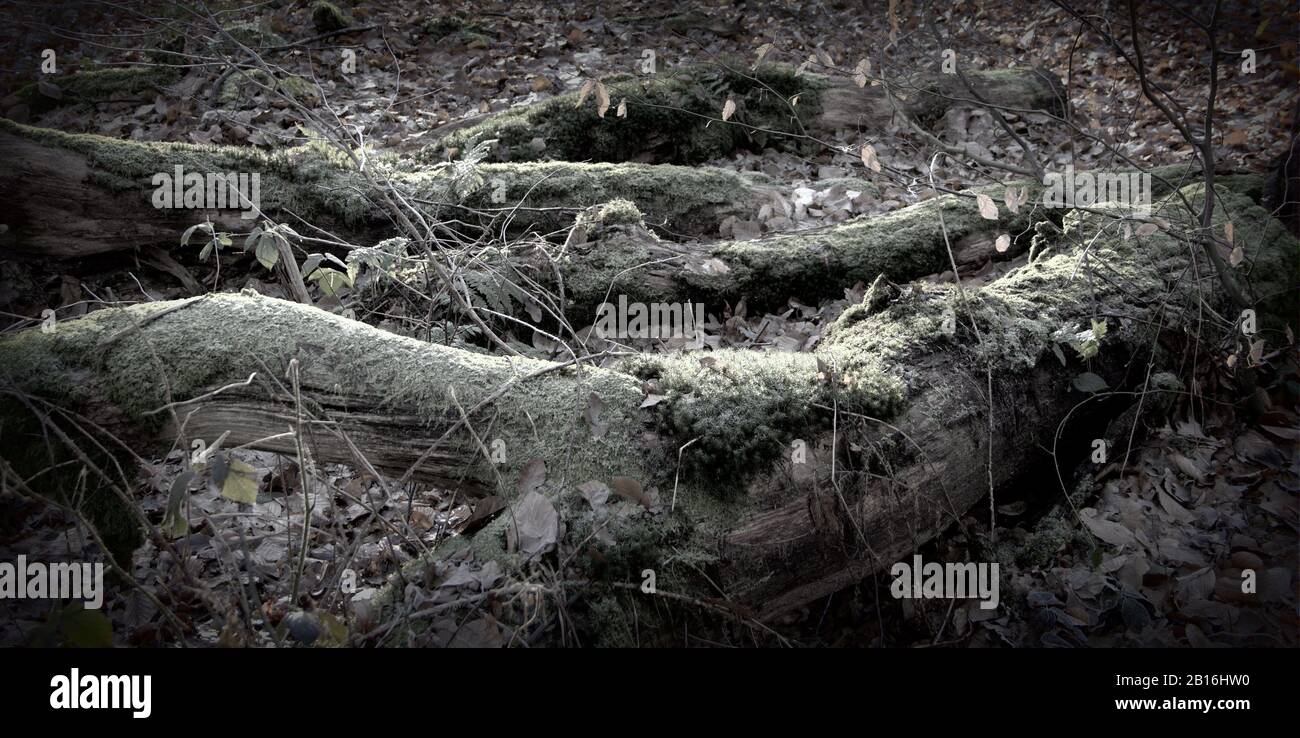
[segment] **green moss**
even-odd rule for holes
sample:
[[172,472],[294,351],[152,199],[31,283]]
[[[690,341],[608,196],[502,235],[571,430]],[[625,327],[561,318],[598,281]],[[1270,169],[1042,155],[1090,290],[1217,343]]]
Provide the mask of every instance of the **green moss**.
[[259,94],[269,93],[265,88],[272,88],[270,94],[278,93],[306,105],[313,105],[320,101],[316,86],[304,78],[292,75],[281,77],[275,77],[262,70],[235,72],[223,83],[218,95],[218,102],[223,106],[230,106]]
[[819,190],[824,190],[835,186],[842,187],[845,191],[852,190],[867,194],[871,197],[877,199],[881,198],[881,191],[879,186],[873,182],[857,177],[847,176],[817,180],[812,186]]
[[[513,378],[548,365],[542,362],[496,357],[432,345],[380,331],[312,307],[267,298],[213,294],[150,322],[129,338],[107,344],[110,337],[178,303],[148,303],[121,310],[103,310],[61,325],[49,336],[34,330],[0,336],[3,377],[31,392],[80,404],[101,396],[131,418],[147,422],[146,412],[170,401],[193,397],[218,386],[246,380],[249,372],[263,365],[281,373],[291,358],[300,358],[304,387],[321,393],[383,398],[380,411],[416,415],[435,427],[459,416],[455,402],[468,409]],[[603,420],[622,429],[640,423],[642,391],[631,377],[592,368],[581,373],[558,371],[518,385],[492,405],[494,433],[510,441],[509,463],[499,468],[503,494],[512,494],[519,471],[534,457],[565,464],[549,470],[548,479],[580,482],[612,472],[647,480],[652,477],[644,449],[630,445],[630,434],[616,433],[569,447],[570,433],[590,434],[582,418],[592,391],[604,399]],[[488,474],[485,461],[477,466],[478,475]],[[331,336],[328,346],[320,347],[321,336]],[[91,374],[97,381],[81,381]]]
[[694,441],[682,456],[683,472],[709,490],[723,496],[740,491],[754,475],[764,473],[778,456],[787,453],[793,440],[810,438],[830,426],[831,413],[826,409],[837,405],[842,409],[886,418],[894,413],[902,400],[902,385],[879,366],[876,371],[860,371],[831,378],[820,376],[816,358],[813,354],[725,350],[710,353],[703,362],[698,354],[649,355],[632,359],[618,367],[640,378],[656,380],[668,398],[655,406],[661,432],[669,433],[678,447]]
[[[256,51],[286,45],[285,39],[271,30],[257,19],[235,23],[225,27],[224,31],[237,42]],[[236,44],[232,43],[223,34],[214,34],[214,38],[209,45],[212,50],[228,54],[234,54],[241,51]]]
[[[456,131],[424,152],[426,159],[443,159],[452,151],[463,151],[475,141],[497,140],[501,158],[515,161],[541,159],[608,162],[631,161],[651,150],[659,161],[689,164],[723,156],[740,147],[776,145],[778,134],[800,132],[787,99],[799,94],[798,117],[810,121],[819,111],[819,91],[825,82],[812,76],[799,77],[784,67],[765,66],[748,76],[718,68],[701,66],[643,79],[621,78],[606,81],[612,106],[603,118],[599,117],[594,92],[578,107],[578,93],[567,93],[530,106],[497,114],[477,125]],[[728,97],[738,104],[732,126],[717,120]],[[626,99],[628,116],[619,119],[615,109]],[[540,139],[544,147],[535,147],[533,139]]]
[[320,33],[327,33],[347,28],[351,23],[350,17],[334,4],[325,0],[318,0],[311,5],[311,16],[314,27]]
[[51,76],[48,81],[58,87],[63,96],[58,100],[42,93],[37,84],[30,84],[20,89],[16,94],[34,112],[41,112],[63,105],[117,101],[140,101],[152,99],[157,93],[159,86],[173,83],[178,77],[176,70],[169,67],[125,67],[91,70]]
[[594,206],[580,216],[579,222],[589,227],[600,228],[615,226],[635,226],[645,228],[644,216],[634,203],[625,199],[615,199],[603,204]]
[[[967,72],[966,77],[982,98],[992,103],[1014,108],[1044,110],[1058,115],[1063,111],[1066,95],[1058,77],[1050,71],[1019,68],[1001,68]],[[971,100],[972,95],[960,78],[951,74],[941,74],[926,80],[926,86],[910,95],[907,105],[909,112],[922,123],[928,123],[941,117],[953,106],[952,100]]]
[[284,151],[268,153],[249,147],[215,146],[127,141],[86,134],[70,134],[53,130],[24,126],[0,119],[0,130],[32,140],[43,145],[70,150],[86,156],[93,175],[118,190],[138,190],[142,198],[148,199],[152,190],[151,179],[157,173],[172,173],[176,165],[193,172],[238,172],[261,173],[261,206],[265,211],[290,210],[308,219],[328,215],[350,224],[358,224],[375,215],[364,180],[345,164],[340,153],[320,144],[311,144]]
[[[1003,210],[997,223],[981,218],[975,201],[970,197],[940,196],[890,213],[851,220],[822,231],[782,235],[751,241],[738,241],[719,246],[713,255],[730,265],[739,293],[762,304],[782,303],[790,296],[811,300],[837,295],[842,288],[860,281],[869,284],[880,275],[899,283],[951,269],[944,231],[946,226],[947,241],[956,250],[962,240],[974,234],[993,234],[1000,230],[1019,237],[1037,219],[1051,217],[1052,213],[1039,210],[1032,214],[1026,206],[1019,215]],[[1002,188],[986,188],[999,199]]]
[[[576,210],[618,199],[630,201],[645,214],[648,224],[671,233],[712,234],[725,216],[755,209],[753,187],[767,183],[762,177],[747,177],[722,169],[666,165],[553,163],[527,163],[483,164],[479,169],[478,184],[461,193],[464,206],[496,212],[508,211],[517,228],[531,227],[544,232],[555,232],[570,225]],[[412,187],[435,186],[440,174],[412,174]]]

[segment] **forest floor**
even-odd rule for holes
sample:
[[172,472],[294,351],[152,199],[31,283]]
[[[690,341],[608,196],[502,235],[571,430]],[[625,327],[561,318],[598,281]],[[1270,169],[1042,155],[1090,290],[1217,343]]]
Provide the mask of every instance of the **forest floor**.
[[[991,532],[978,504],[964,527],[921,551],[926,560],[963,561],[999,542],[1003,607],[988,612],[974,603],[894,599],[884,575],[823,599],[775,624],[783,638],[800,645],[903,646],[1296,646],[1300,513],[1300,420],[1285,400],[1299,390],[1293,343],[1265,359],[1280,367],[1277,380],[1259,391],[1265,411],[1249,423],[1230,402],[1236,375],[1226,356],[1208,356],[1185,370],[1192,397],[1130,419],[1137,441],[1120,475],[1117,459],[1042,472],[998,497],[998,527]],[[686,20],[662,3],[605,2],[601,11],[568,11],[544,2],[422,2],[399,0],[349,10],[360,31],[339,39],[309,42],[283,63],[320,85],[321,99],[345,125],[360,127],[378,149],[411,155],[446,128],[578,88],[587,80],[638,71],[650,56],[661,69],[717,58],[753,59],[762,45],[773,44],[769,58],[798,64],[807,57],[848,71],[867,50],[896,35],[895,65],[934,66],[935,50],[910,23],[893,32],[885,3],[868,13],[858,3],[772,2],[708,5]],[[188,569],[212,588],[230,587],[243,569],[256,573],[249,594],[274,624],[295,607],[292,590],[320,597],[317,584],[331,563],[345,556],[359,575],[354,601],[368,597],[423,544],[466,526],[475,511],[446,490],[411,485],[385,498],[373,481],[340,466],[305,493],[289,460],[266,452],[239,452],[260,479],[258,504],[245,507],[224,498],[215,486],[193,497],[189,532],[178,541]],[[1049,69],[1068,82],[1071,104],[1098,134],[1143,165],[1188,162],[1193,153],[1176,129],[1150,106],[1135,105],[1142,92],[1130,70],[1046,4],[1027,12],[1020,2],[981,2],[957,48],[979,50],[962,62],[973,67],[1004,66],[1009,59]],[[257,94],[209,105],[218,73],[204,68],[137,99],[34,111],[11,95],[0,101],[0,115],[38,126],[138,140],[286,147],[303,142],[302,122],[293,109]],[[756,149],[708,164],[767,174],[779,181],[791,207],[718,222],[718,240],[821,227],[853,216],[887,212],[935,195],[926,181],[931,150],[911,132],[893,126],[872,141],[880,158],[916,177],[910,182],[882,182],[878,198],[843,180],[869,176],[856,155],[831,151],[812,157]],[[1294,130],[1298,78],[1294,38],[1280,46],[1274,39],[1295,24],[1263,4],[1256,13],[1229,16],[1230,49],[1259,38],[1259,70],[1249,83],[1219,90],[1215,144],[1225,169],[1266,173]],[[83,70],[145,61],[117,44],[148,24],[108,5],[58,19],[33,15],[0,29],[0,41],[19,62],[0,77],[0,97],[36,79],[42,48],[55,48],[60,67]],[[844,308],[861,300],[865,285],[844,285],[844,299],[751,316],[740,304],[709,345],[807,351]],[[64,514],[0,491],[0,547],[54,560],[75,556],[91,545]],[[53,306],[184,297],[183,289],[160,274],[71,274],[40,286]],[[948,114],[933,133],[991,158],[1016,162],[1020,154],[988,114]],[[1203,64],[1180,64],[1201,42],[1173,32],[1152,67],[1183,96],[1200,101],[1209,83]],[[118,644],[159,644],[159,614],[144,597],[126,596],[108,610]],[[1034,126],[1030,143],[1054,164],[1083,170],[1117,165],[1100,145],[1078,148],[1064,132]],[[187,463],[178,450],[143,471],[138,495],[149,518],[162,522],[172,485]],[[258,20],[289,43],[317,36],[306,2],[268,4]],[[33,607],[0,617],[0,643],[22,642],[50,615]],[[225,623],[202,619],[200,604],[174,592],[170,604],[193,610],[197,643],[226,643]],[[163,554],[148,543],[136,553],[134,576],[162,591]],[[949,162],[938,167],[943,187],[963,188],[997,175]],[[276,293],[246,270],[219,275],[198,272],[200,283]],[[297,580],[295,544],[305,523],[323,532]],[[480,573],[446,579],[447,597],[491,586]],[[1237,584],[1244,568],[1258,572],[1262,603],[1244,603]],[[117,40],[48,34],[50,27],[114,29]],[[1017,265],[991,262],[968,279],[980,283]],[[357,50],[355,73],[339,72],[345,48]],[[481,631],[465,632],[456,644],[492,644]]]

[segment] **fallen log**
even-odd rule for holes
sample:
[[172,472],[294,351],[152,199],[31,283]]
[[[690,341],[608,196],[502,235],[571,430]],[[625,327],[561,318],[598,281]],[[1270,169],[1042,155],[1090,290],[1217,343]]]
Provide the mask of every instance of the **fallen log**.
[[[554,160],[616,162],[698,163],[721,157],[743,148],[818,146],[838,130],[877,132],[899,114],[927,124],[951,107],[980,105],[954,75],[921,75],[917,80],[895,84],[893,101],[882,84],[859,88],[853,80],[798,72],[793,68],[768,64],[749,72],[745,66],[697,65],[645,77],[621,76],[607,84],[608,101],[590,91],[565,93],[536,104],[496,114],[473,126],[459,127],[422,151],[426,160],[437,161],[458,155],[476,142],[495,140],[494,157],[506,161]],[[1032,69],[1008,69],[971,73],[968,77],[979,95],[989,104],[1017,110],[1059,112],[1064,99],[1060,82],[1048,71]],[[722,111],[727,100],[735,104],[735,113],[724,121]]]
[[[241,173],[259,175],[260,210],[295,227],[304,220],[367,246],[398,233],[369,182],[337,153],[316,145],[268,154],[248,147],[220,147],[170,143],[144,143],[27,127],[0,119],[0,154],[9,164],[0,174],[0,196],[12,205],[0,241],[0,257],[74,259],[150,245],[174,246],[185,229],[205,219],[230,232],[246,232],[258,221],[242,217],[248,208],[155,208],[156,174],[173,176],[177,165],[186,173]],[[581,209],[616,199],[632,201],[646,215],[647,223],[667,234],[710,235],[727,215],[753,216],[773,188],[764,177],[705,167],[557,163],[553,164],[483,164],[465,179],[444,166],[413,169],[394,164],[389,176],[399,192],[431,219],[487,224],[497,218],[509,218],[515,235],[527,229],[547,234],[567,228]]]
[[[501,358],[429,345],[297,304],[250,295],[220,295],[101,311],[56,327],[0,336],[0,386],[11,421],[37,413],[38,427],[4,443],[6,466],[39,483],[22,448],[110,432],[138,450],[161,450],[177,440],[228,434],[227,443],[290,453],[289,430],[307,449],[312,463],[368,464],[387,477],[413,475],[478,496],[495,495],[517,506],[472,536],[454,537],[434,558],[472,551],[477,566],[493,562],[514,574],[557,547],[579,577],[618,586],[589,593],[584,626],[611,642],[624,638],[627,598],[646,597],[635,586],[647,568],[657,571],[658,587],[686,602],[708,602],[750,622],[772,618],[882,569],[951,525],[984,496],[1044,458],[1042,449],[1095,387],[1074,380],[1087,371],[1118,391],[1143,387],[1149,368],[1165,368],[1161,337],[1200,329],[1197,306],[1223,303],[1215,276],[1188,270],[1190,219],[1168,211],[1169,229],[1123,238],[1116,213],[1071,211],[1057,235],[1044,234],[1033,262],[981,289],[915,283],[896,293],[873,292],[843,315],[814,354],[733,351],[635,357],[608,369]],[[1258,294],[1273,296],[1267,314],[1294,317],[1297,240],[1248,199],[1223,190],[1220,211],[1232,219]],[[557,511],[554,539],[534,551],[514,526],[536,494]],[[635,501],[603,516],[577,488],[589,482],[608,485]],[[501,438],[507,457],[496,465],[484,446]],[[653,628],[657,604],[641,610],[640,628]],[[647,390],[663,399],[645,404]]]

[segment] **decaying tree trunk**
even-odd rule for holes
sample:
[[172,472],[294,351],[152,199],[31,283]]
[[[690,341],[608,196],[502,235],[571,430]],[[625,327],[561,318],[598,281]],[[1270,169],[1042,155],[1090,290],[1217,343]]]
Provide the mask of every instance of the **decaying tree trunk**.
[[[745,66],[698,65],[636,78],[625,77],[606,85],[607,100],[591,90],[560,95],[537,104],[493,115],[477,125],[459,128],[425,150],[426,158],[437,160],[463,152],[474,142],[496,140],[495,157],[511,161],[550,159],[574,161],[696,163],[723,156],[739,148],[819,146],[839,130],[875,133],[902,115],[925,124],[952,108],[981,104],[955,75],[922,73],[915,80],[897,82],[890,88],[875,83],[861,88],[847,77],[826,77],[768,63],[750,72]],[[1060,112],[1064,100],[1059,80],[1047,71],[1030,69],[984,71],[967,76],[979,98],[990,104],[1022,111]],[[730,125],[723,124],[722,111],[728,99],[736,106]]]
[[[54,328],[0,336],[0,379],[10,413],[37,407],[46,422],[66,427],[77,417],[144,448],[164,449],[178,438],[214,440],[291,453],[299,437],[315,463],[339,461],[398,479],[408,474],[476,496],[495,495],[512,503],[538,492],[557,508],[565,527],[558,540],[570,565],[596,581],[635,584],[644,569],[655,569],[660,590],[716,604],[745,619],[775,617],[888,566],[959,519],[973,504],[1042,458],[1059,432],[1069,439],[1097,400],[1072,413],[1096,386],[1072,380],[1089,371],[1115,390],[1148,389],[1165,364],[1161,337],[1196,328],[1197,305],[1222,302],[1216,278],[1187,269],[1189,249],[1177,235],[1191,220],[1170,210],[1171,229],[1127,238],[1108,215],[1071,212],[1057,236],[1042,235],[1033,262],[981,289],[917,283],[896,291],[881,282],[843,315],[813,354],[743,351],[639,356],[603,369],[491,356],[425,344],[304,306],[252,295],[218,295],[97,312]],[[1250,271],[1268,293],[1293,301],[1298,242],[1248,199],[1224,190],[1220,212],[1232,219]],[[436,557],[470,546],[479,562],[496,561],[515,573],[533,552],[510,550],[508,530],[522,514],[516,507],[470,537],[454,538]],[[600,517],[576,489],[593,480],[645,504]],[[494,465],[487,447],[502,440],[506,461]],[[1076,335],[1101,322],[1105,335],[1091,339]],[[39,437],[6,440],[7,454]],[[621,623],[594,623],[616,637]]]
[[[376,190],[346,163],[313,146],[270,155],[247,148],[141,143],[27,127],[0,120],[0,154],[8,164],[0,174],[0,193],[10,205],[6,232],[0,234],[0,257],[74,259],[150,246],[175,247],[183,230],[206,218],[225,231],[247,232],[258,220],[244,218],[240,209],[160,209],[153,206],[154,176],[176,172],[255,173],[260,177],[260,208],[266,215],[299,227],[302,218],[361,245],[371,245],[398,232],[376,200]],[[726,216],[752,217],[777,189],[768,178],[712,168],[662,165],[541,162],[524,164],[483,164],[469,180],[458,180],[438,166],[390,173],[391,180],[408,200],[428,216],[472,224],[508,218],[512,234],[529,229],[546,235],[569,228],[581,210],[614,200],[630,200],[644,213],[646,224],[663,234],[689,237],[715,233]],[[873,193],[876,185],[856,180],[856,188]]]

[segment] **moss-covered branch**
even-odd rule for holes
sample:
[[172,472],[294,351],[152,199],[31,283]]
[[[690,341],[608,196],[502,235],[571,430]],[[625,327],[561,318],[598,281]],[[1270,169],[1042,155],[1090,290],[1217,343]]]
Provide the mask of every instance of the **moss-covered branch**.
[[[173,246],[184,228],[208,217],[232,230],[248,230],[238,210],[158,210],[152,206],[153,175],[172,174],[178,165],[186,172],[259,174],[261,209],[270,216],[298,225],[298,217],[353,237],[366,246],[395,234],[387,213],[377,204],[378,194],[341,154],[319,143],[270,153],[247,147],[138,142],[24,126],[0,119],[0,151],[10,166],[0,173],[0,191],[12,208],[0,246],[9,251],[56,258],[74,258],[150,244]],[[647,224],[667,234],[700,235],[713,232],[727,215],[754,213],[769,186],[762,178],[718,169],[622,164],[484,164],[466,178],[445,166],[414,167],[395,160],[373,161],[406,198],[432,219],[484,224],[508,216],[514,233],[529,229],[548,234],[569,227],[581,209],[615,199],[631,200],[645,215]]]
[[179,77],[175,68],[163,66],[142,66],[99,69],[51,75],[44,80],[44,84],[35,83],[24,86],[14,95],[33,112],[39,113],[59,106],[92,103],[142,101],[151,100],[160,90],[161,86],[174,82]]

